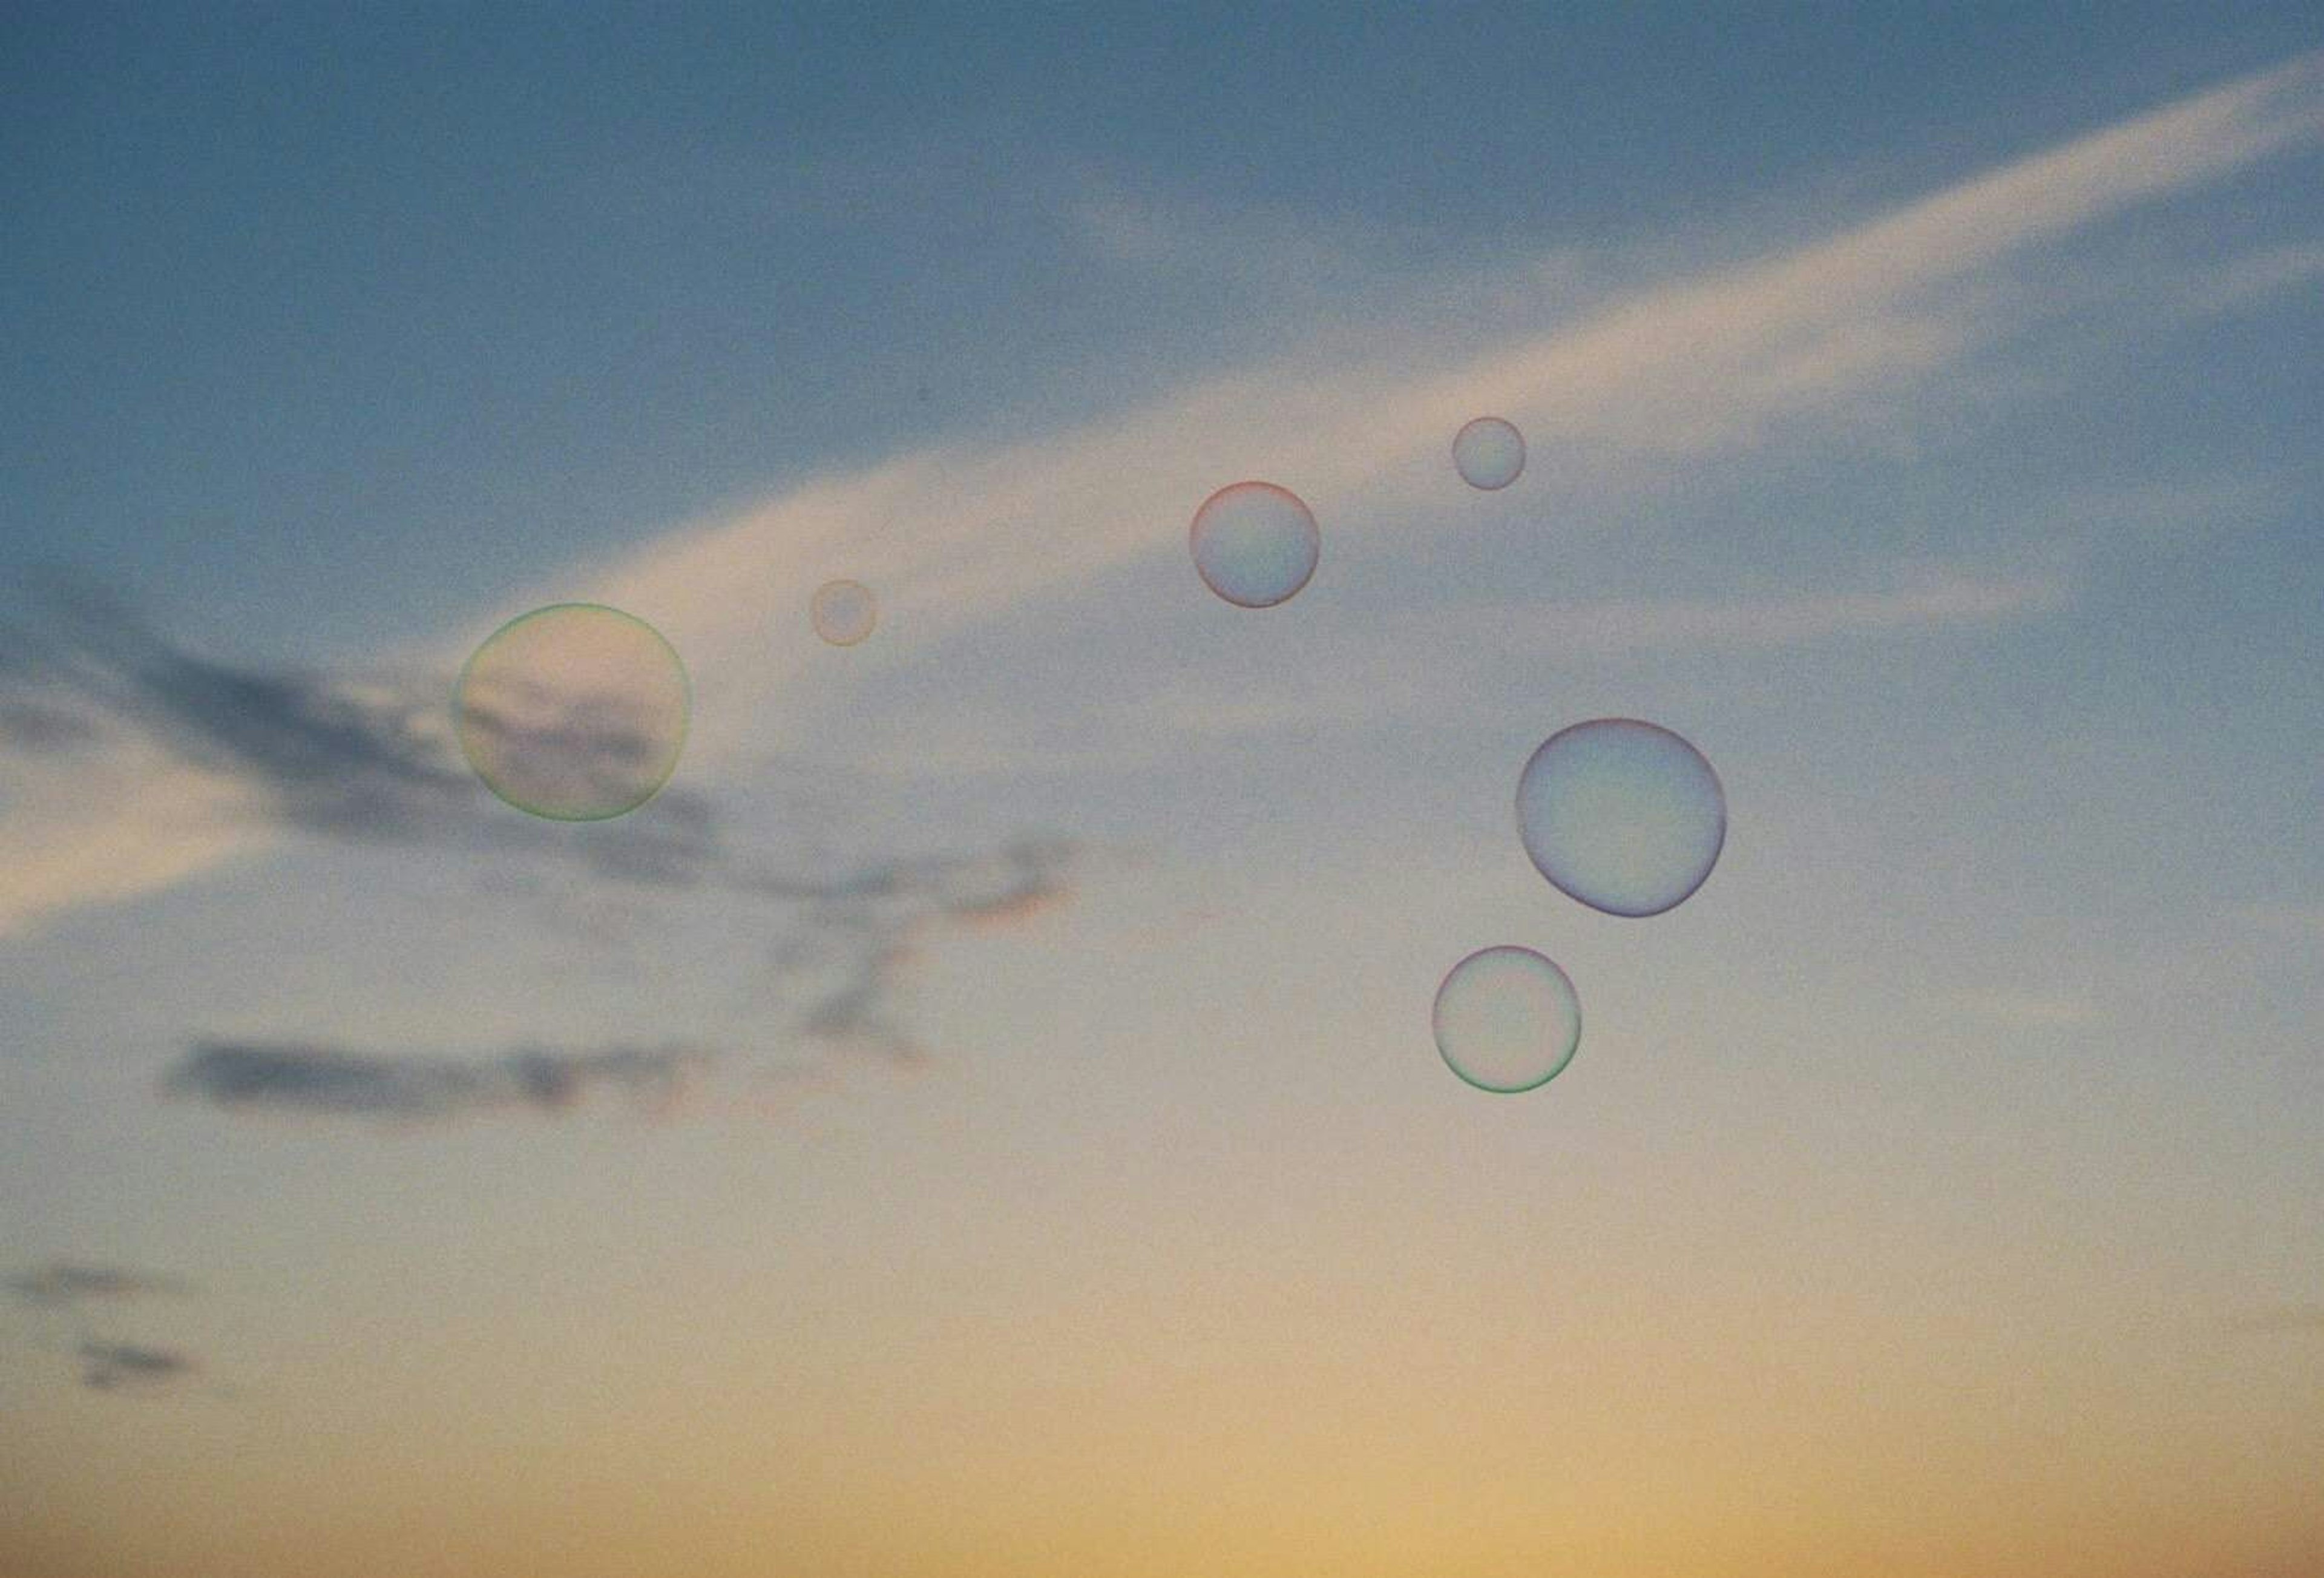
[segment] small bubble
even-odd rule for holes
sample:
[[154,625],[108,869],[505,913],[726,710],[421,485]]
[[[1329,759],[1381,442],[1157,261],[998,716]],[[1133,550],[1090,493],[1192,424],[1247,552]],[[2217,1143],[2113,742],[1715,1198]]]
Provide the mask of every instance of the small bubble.
[[1684,738],[1655,724],[1628,718],[1601,718],[1572,725],[1543,743],[1523,769],[1516,801],[1521,839],[1535,866],[1552,884],[1585,905],[1613,915],[1636,918],[1660,914],[1684,900],[1706,881],[1722,848],[1726,826],[1724,789],[1708,761]]
[[463,670],[454,691],[456,733],[464,754],[484,784],[503,801],[533,815],[558,820],[598,821],[632,811],[656,794],[674,771],[687,735],[690,706],[688,680],[676,652],[653,627],[628,614],[597,604],[562,603],[512,619],[478,646]]
[[1572,983],[1557,964],[1532,949],[1501,945],[1471,954],[1448,971],[1435,996],[1432,1018],[1435,1042],[1447,1066],[1462,1079],[1480,1090],[1511,1094],[1541,1086],[1564,1069],[1578,1049],[1582,1013]]
[[1522,473],[1526,461],[1526,444],[1517,427],[1499,417],[1486,416],[1471,420],[1460,429],[1452,442],[1452,454],[1458,472],[1468,484],[1480,490],[1493,491],[1507,487]]
[[840,579],[825,583],[816,591],[811,601],[811,619],[816,633],[829,644],[852,647],[870,636],[877,622],[877,601],[869,588],[854,580]]
[[1217,490],[1195,512],[1189,533],[1192,554],[1201,579],[1221,598],[1242,607],[1263,609],[1286,601],[1305,586],[1318,565],[1321,534],[1311,511],[1295,494],[1272,483],[1248,480]]

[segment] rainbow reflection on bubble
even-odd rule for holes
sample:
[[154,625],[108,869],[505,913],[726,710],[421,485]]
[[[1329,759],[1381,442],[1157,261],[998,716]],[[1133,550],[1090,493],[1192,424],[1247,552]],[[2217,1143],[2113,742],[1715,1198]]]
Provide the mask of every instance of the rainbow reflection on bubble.
[[1195,567],[1204,582],[1221,598],[1244,608],[1264,608],[1285,602],[1303,588],[1314,572],[1320,555],[1320,532],[1311,511],[1294,493],[1271,483],[1245,480],[1217,490],[1197,510],[1190,529],[1190,545]]
[[506,623],[476,649],[459,676],[454,697],[456,732],[462,752],[481,780],[498,798],[530,814],[556,820],[595,821],[623,815],[650,799],[674,772],[687,733],[690,702],[688,678],[676,652],[653,627],[628,614],[595,604],[560,604],[536,610]]
[[1523,437],[1513,424],[1499,417],[1485,416],[1470,420],[1457,433],[1452,445],[1455,466],[1465,482],[1480,490],[1493,491],[1508,487],[1524,470],[1526,452]]
[[1577,1051],[1581,1031],[1581,1008],[1572,982],[1557,964],[1532,949],[1501,945],[1471,954],[1447,972],[1434,999],[1432,1018],[1434,1038],[1445,1064],[1462,1079],[1478,1089],[1497,1094],[1514,1094],[1541,1086],[1564,1069]]
[[1635,918],[1661,914],[1684,900],[1705,881],[1720,854],[1726,831],[1726,801],[1718,775],[1693,745],[1669,729],[1632,718],[1601,718],[1572,725],[1543,743],[1523,769],[1516,798],[1521,840],[1535,866],[1554,886],[1584,904],[1610,915]]
[[838,579],[825,583],[812,596],[810,607],[811,620],[817,635],[829,644],[844,647],[859,643],[872,633],[877,621],[877,602],[869,587],[854,580]]

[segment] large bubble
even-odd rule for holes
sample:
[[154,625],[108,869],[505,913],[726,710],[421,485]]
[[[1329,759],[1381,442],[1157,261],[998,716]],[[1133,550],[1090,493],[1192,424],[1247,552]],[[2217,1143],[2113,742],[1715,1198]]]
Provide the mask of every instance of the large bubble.
[[1581,1010],[1572,984],[1560,966],[1526,947],[1503,946],[1479,950],[1459,962],[1445,976],[1434,1001],[1433,1029],[1440,1053],[1456,1075],[1477,1088],[1502,1094],[1521,1092],[1544,1084],[1568,1066],[1579,1046]]
[[825,583],[812,596],[810,609],[813,626],[822,640],[833,645],[853,646],[871,635],[877,620],[877,602],[871,589],[853,580],[840,579]]
[[1499,417],[1482,416],[1467,422],[1456,435],[1452,447],[1456,467],[1463,479],[1475,488],[1490,492],[1508,486],[1522,473],[1526,461],[1526,445],[1517,427]]
[[656,630],[636,617],[600,604],[565,604],[544,607],[509,622],[480,645],[463,670],[455,692],[456,731],[464,754],[486,786],[509,804],[539,817],[572,821],[601,820],[632,811],[652,797],[674,772],[688,727],[689,686],[679,657]]
[[1547,881],[1581,902],[1609,914],[1636,918],[1663,913],[1690,897],[1708,877],[1719,855],[1727,826],[1724,791],[1710,763],[1683,737],[1653,724],[1628,718],[1603,718],[1575,724],[1554,735],[1537,749],[1523,771],[1516,798],[1519,830],[1526,853]]
[[1220,489],[1203,503],[1194,517],[1189,538],[1194,564],[1203,580],[1220,597],[1242,607],[1263,608],[1285,602],[1303,588],[1314,573],[1320,555],[1320,532],[1312,512],[1296,494],[1269,482],[1245,481]]

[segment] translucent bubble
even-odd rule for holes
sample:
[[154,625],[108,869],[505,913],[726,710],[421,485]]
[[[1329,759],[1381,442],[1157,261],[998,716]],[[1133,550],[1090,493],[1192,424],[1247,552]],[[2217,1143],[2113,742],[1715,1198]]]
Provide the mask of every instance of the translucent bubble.
[[1465,1082],[1482,1090],[1508,1094],[1537,1087],[1559,1074],[1574,1057],[1581,1033],[1581,1007],[1570,979],[1557,964],[1531,949],[1505,945],[1480,950],[1459,962],[1445,976],[1434,1001],[1433,1027],[1437,1046],[1448,1066]]
[[1486,416],[1469,420],[1458,432],[1452,443],[1453,459],[1462,478],[1473,487],[1489,492],[1508,486],[1522,472],[1526,460],[1526,446],[1522,436],[1515,426],[1499,417]]
[[877,617],[876,599],[869,588],[853,580],[840,579],[825,583],[816,591],[811,601],[811,617],[816,632],[826,643],[849,647],[866,639],[873,630]]
[[544,607],[509,622],[480,645],[463,670],[455,691],[456,732],[466,758],[489,789],[506,802],[533,815],[561,820],[601,820],[632,810],[652,797],[671,776],[685,742],[690,706],[687,677],[677,654],[653,627],[627,614],[594,604],[565,604]]
[[1315,570],[1320,552],[1320,532],[1311,512],[1296,494],[1274,484],[1248,480],[1222,488],[1204,503],[1194,517],[1189,539],[1195,567],[1205,584],[1221,598],[1243,607],[1260,608],[1283,603],[1302,589]]
[[1628,718],[1603,718],[1575,724],[1554,735],[1537,749],[1523,771],[1516,798],[1519,829],[1527,854],[1545,878],[1569,896],[1606,913],[1633,918],[1662,914],[1688,898],[1708,877],[1719,855],[1726,829],[1726,806],[1721,783],[1707,761],[1683,737],[1655,724]]

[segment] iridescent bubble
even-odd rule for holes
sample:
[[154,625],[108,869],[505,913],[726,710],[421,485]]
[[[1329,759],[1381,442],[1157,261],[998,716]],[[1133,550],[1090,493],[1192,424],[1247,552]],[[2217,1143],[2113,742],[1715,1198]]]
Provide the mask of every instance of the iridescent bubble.
[[1448,971],[1435,997],[1433,1013],[1434,1036],[1444,1061],[1460,1078],[1480,1090],[1507,1094],[1538,1087],[1560,1073],[1574,1057],[1581,1033],[1581,1010],[1572,982],[1556,964],[1529,948],[1502,945],[1472,953]]
[[635,809],[659,790],[676,767],[687,732],[690,700],[687,677],[678,655],[656,630],[636,617],[600,604],[562,604],[540,609],[507,623],[479,646],[461,673],[454,696],[456,734],[463,752],[484,783],[507,803],[538,817],[571,821],[602,820]]
[[1628,718],[1603,718],[1572,725],[1538,747],[1523,770],[1516,800],[1520,835],[1533,863],[1554,886],[1586,905],[1618,917],[1644,917],[1665,912],[1689,897],[1708,877],[1720,852],[1727,823],[1723,789],[1710,764],[1684,738],[1658,725]]
[[1499,417],[1486,416],[1469,420],[1458,432],[1452,443],[1452,456],[1462,477],[1473,487],[1489,492],[1508,486],[1522,472],[1526,460],[1526,445],[1517,427]]
[[1189,540],[1195,566],[1204,583],[1221,598],[1243,607],[1262,608],[1283,603],[1302,589],[1315,570],[1320,552],[1320,532],[1310,510],[1294,493],[1270,483],[1246,480],[1218,490],[1204,502],[1194,516]]
[[870,636],[877,620],[876,598],[869,588],[853,580],[841,579],[825,583],[816,591],[811,601],[811,616],[816,632],[827,643],[851,647]]

